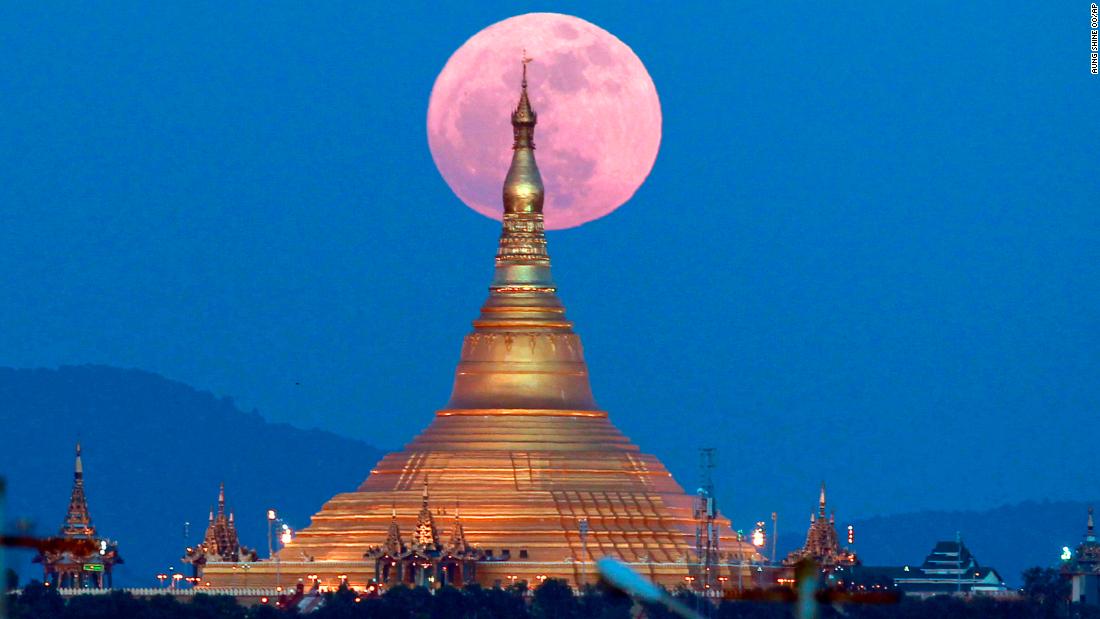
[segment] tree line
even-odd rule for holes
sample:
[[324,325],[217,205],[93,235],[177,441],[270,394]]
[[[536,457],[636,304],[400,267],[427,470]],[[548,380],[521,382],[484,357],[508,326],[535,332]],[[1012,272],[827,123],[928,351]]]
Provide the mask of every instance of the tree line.
[[[33,581],[19,595],[7,594],[7,610],[9,619],[292,619],[303,616],[312,619],[635,619],[642,616],[652,619],[672,619],[676,616],[662,606],[636,605],[630,598],[605,586],[588,587],[581,595],[575,595],[566,581],[549,579],[531,592],[523,582],[507,588],[484,588],[474,585],[460,589],[445,587],[433,593],[424,588],[393,587],[381,595],[365,596],[345,588],[324,594],[324,605],[305,616],[295,608],[279,609],[270,604],[245,607],[229,596],[197,594],[184,603],[169,595],[138,599],[121,589],[108,594],[76,596],[66,600],[53,590]],[[1100,619],[1100,608],[1069,605],[1067,583],[1054,569],[1034,568],[1024,573],[1025,585],[1016,599],[936,597],[925,600],[904,598],[893,604],[850,604],[820,607],[819,619]],[[758,601],[736,601],[706,602],[687,590],[677,590],[673,596],[710,619],[795,619],[792,604]]]

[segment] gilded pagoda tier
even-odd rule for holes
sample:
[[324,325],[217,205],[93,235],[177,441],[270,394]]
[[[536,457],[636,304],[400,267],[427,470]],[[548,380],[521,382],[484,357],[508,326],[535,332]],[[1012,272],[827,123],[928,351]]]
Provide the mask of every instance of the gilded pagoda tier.
[[[686,494],[656,457],[642,453],[608,421],[603,412],[581,411],[533,414],[517,411],[439,411],[435,421],[403,451],[386,455],[356,492],[338,495],[327,503],[282,555],[285,560],[300,560],[304,555],[319,560],[358,561],[369,546],[383,543],[392,512],[398,513],[403,528],[413,526],[425,482],[430,490],[432,505],[443,514],[459,508],[467,538],[493,557],[537,561],[592,561],[607,554],[632,562],[675,562],[689,560],[694,548],[693,497]],[[588,519],[587,545],[581,539],[581,519]],[[729,538],[727,549],[733,552],[740,545]]]

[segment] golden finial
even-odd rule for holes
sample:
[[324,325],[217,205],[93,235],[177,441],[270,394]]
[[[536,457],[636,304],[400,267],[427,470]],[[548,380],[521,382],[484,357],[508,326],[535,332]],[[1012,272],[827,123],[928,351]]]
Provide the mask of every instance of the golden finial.
[[523,69],[522,80],[521,84],[522,88],[526,89],[527,85],[527,65],[534,59],[527,55],[525,47],[522,52],[522,56],[521,60]]

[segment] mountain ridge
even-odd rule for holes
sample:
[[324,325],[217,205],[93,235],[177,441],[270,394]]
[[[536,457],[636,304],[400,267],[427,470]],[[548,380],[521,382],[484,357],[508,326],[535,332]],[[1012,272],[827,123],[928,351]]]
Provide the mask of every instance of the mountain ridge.
[[[82,442],[85,481],[91,517],[100,534],[119,541],[123,564],[116,568],[115,584],[125,586],[154,584],[156,572],[185,568],[178,563],[186,546],[201,541],[210,507],[216,502],[219,483],[225,482],[228,508],[234,510],[242,542],[267,556],[266,511],[274,507],[293,528],[303,527],[327,499],[340,492],[354,491],[383,453],[361,441],[320,430],[267,422],[257,411],[242,411],[234,401],[143,370],[94,365],[28,369],[0,368],[0,428],[6,429],[0,444],[0,472],[8,481],[7,522],[24,521],[35,536],[55,535],[62,523],[71,488],[75,442]],[[22,578],[41,578],[41,567],[29,563],[30,553],[19,552],[9,555]]]

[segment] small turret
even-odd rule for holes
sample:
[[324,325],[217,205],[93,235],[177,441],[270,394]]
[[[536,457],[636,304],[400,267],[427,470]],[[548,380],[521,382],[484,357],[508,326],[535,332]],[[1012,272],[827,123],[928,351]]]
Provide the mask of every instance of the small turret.
[[428,484],[427,479],[425,479],[422,497],[422,505],[418,517],[417,525],[415,534],[414,543],[421,548],[428,549],[438,547],[438,536],[432,513],[429,507],[429,501]]

